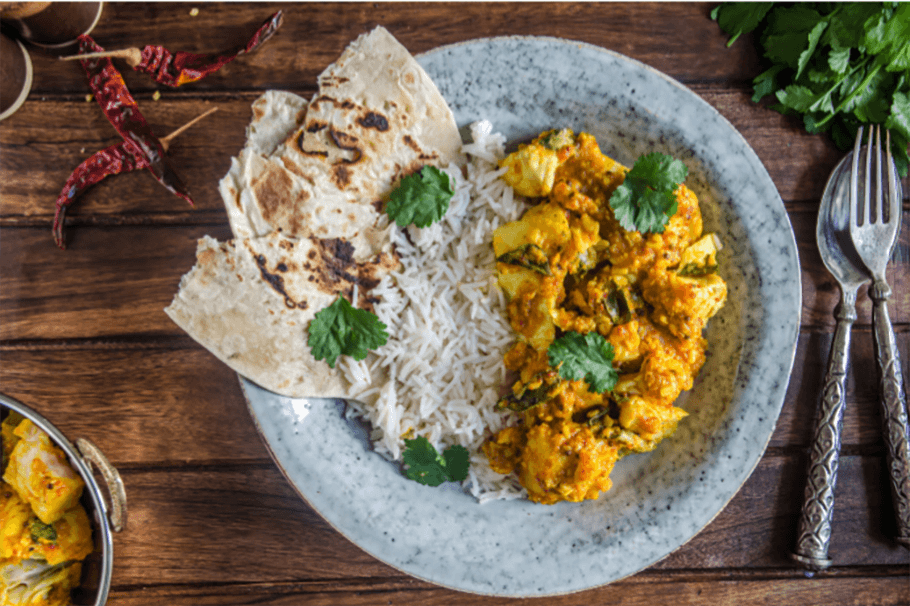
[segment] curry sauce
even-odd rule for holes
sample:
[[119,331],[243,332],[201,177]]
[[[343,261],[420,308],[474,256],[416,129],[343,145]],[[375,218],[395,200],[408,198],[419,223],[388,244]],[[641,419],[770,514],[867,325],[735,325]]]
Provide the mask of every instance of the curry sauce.
[[[518,338],[503,360],[516,379],[499,407],[517,412],[517,421],[494,434],[482,447],[494,471],[504,474],[516,473],[532,501],[548,504],[596,498],[611,487],[610,474],[616,461],[626,454],[650,451],[674,430],[687,413],[673,404],[682,391],[690,389],[705,360],[706,342],[702,334],[707,322],[726,302],[726,284],[717,273],[716,253],[721,243],[713,234],[702,234],[702,219],[696,195],[681,183],[674,193],[678,207],[661,234],[625,230],[614,216],[608,199],[623,182],[628,169],[602,154],[593,135],[562,130],[546,132],[501,161],[506,171],[502,178],[518,193],[533,202],[521,218],[495,230],[492,244],[497,258],[498,282],[508,298],[508,318]],[[613,366],[619,375],[613,390],[595,394],[584,380],[566,380],[551,366],[546,352],[555,338],[570,331],[601,334],[613,348]]]

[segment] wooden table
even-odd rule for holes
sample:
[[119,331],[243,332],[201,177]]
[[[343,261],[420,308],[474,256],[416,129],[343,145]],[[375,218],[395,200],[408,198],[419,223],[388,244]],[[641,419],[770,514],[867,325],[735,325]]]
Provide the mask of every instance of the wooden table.
[[[544,601],[549,604],[775,604],[910,604],[910,554],[892,540],[895,526],[886,475],[868,297],[861,295],[853,349],[829,570],[810,578],[788,560],[800,509],[812,423],[833,326],[837,287],[821,263],[814,238],[818,201],[829,173],[842,155],[826,137],[806,135],[800,123],[751,102],[751,79],[761,71],[761,60],[748,35],[729,49],[706,4],[280,4],[286,12],[284,27],[264,47],[201,82],[168,90],[121,65],[127,83],[156,133],[162,136],[212,106],[220,111],[177,139],[169,151],[196,200],[194,209],[163,190],[145,170],[108,179],[87,193],[69,215],[69,250],[57,250],[50,235],[54,201],[69,173],[90,154],[120,140],[89,94],[81,67],[33,49],[34,87],[24,107],[0,125],[0,390],[39,410],[72,439],[85,436],[99,445],[123,475],[129,499],[129,527],[116,537],[111,604],[503,604],[511,600],[469,596],[414,579],[372,558],[333,530],[296,493],[271,460],[251,421],[235,374],[176,327],[163,312],[193,261],[197,238],[207,234],[227,240],[231,233],[216,185],[243,144],[253,101],[266,89],[286,89],[309,98],[315,91],[316,76],[357,35],[381,23],[415,54],[441,45],[479,37],[510,34],[559,36],[589,42],[630,56],[674,77],[715,107],[743,134],[768,169],[786,205],[797,240],[802,268],[803,310],[794,370],[778,426],[755,472],[724,511],[690,542],[655,566],[610,586]],[[107,49],[160,43],[173,50],[218,51],[246,38],[278,4],[153,4],[108,2],[93,37]],[[910,351],[910,223],[906,197],[898,264],[890,270],[894,295],[891,310],[906,375]]]

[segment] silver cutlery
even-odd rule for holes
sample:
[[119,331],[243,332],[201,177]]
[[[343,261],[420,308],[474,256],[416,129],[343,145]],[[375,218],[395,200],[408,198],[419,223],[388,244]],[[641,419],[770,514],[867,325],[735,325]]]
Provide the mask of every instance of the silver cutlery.
[[803,504],[799,521],[796,549],[789,555],[806,569],[821,570],[831,565],[828,553],[842,430],[851,329],[856,317],[856,304],[858,289],[871,279],[866,274],[850,240],[849,224],[850,212],[850,184],[851,152],[838,164],[830,176],[821,200],[817,222],[816,237],[822,260],[839,286],[841,297],[834,313],[837,322],[829,354],[820,403],[815,424]]
[[862,126],[858,131],[852,162],[850,196],[850,234],[857,253],[873,278],[873,282],[868,292],[873,304],[873,330],[880,384],[888,469],[891,482],[893,506],[897,517],[898,535],[896,540],[910,547],[910,441],[908,437],[908,414],[900,361],[887,304],[892,291],[886,280],[886,267],[895,246],[901,222],[901,188],[890,150],[890,132],[886,131],[885,151],[882,149],[880,128],[875,126],[875,140],[873,148],[873,128],[869,129],[868,145],[862,146]]

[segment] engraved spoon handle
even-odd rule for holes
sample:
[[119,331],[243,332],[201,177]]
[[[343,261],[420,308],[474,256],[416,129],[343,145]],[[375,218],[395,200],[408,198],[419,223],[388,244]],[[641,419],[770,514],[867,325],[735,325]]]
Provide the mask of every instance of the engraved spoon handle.
[[796,548],[791,557],[809,569],[820,570],[827,568],[832,562],[827,556],[831,533],[831,525],[838,468],[845,401],[846,376],[849,359],[849,349],[852,325],[856,318],[856,291],[844,293],[836,314],[837,322],[828,362],[810,456],[804,500],[799,522]]
[[876,280],[870,290],[873,306],[873,321],[876,357],[880,375],[881,398],[888,469],[891,482],[893,504],[897,521],[897,541],[910,547],[910,443],[908,439],[908,416],[900,360],[895,337],[889,315],[887,303],[891,292],[885,280]]

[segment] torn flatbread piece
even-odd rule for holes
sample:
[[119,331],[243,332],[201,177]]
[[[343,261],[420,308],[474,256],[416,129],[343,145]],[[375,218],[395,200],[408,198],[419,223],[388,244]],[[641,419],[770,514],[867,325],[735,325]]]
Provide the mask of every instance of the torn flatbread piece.
[[396,228],[383,213],[383,202],[400,179],[424,165],[462,165],[461,140],[451,112],[432,81],[407,51],[382,27],[358,38],[320,77],[318,94],[309,102],[289,92],[267,91],[254,104],[246,144],[219,185],[235,239],[222,244],[207,236],[198,242],[196,266],[183,277],[177,294],[166,312],[175,323],[239,374],[274,392],[293,397],[347,397],[352,393],[341,366],[314,359],[308,345],[308,327],[315,314],[335,301],[339,293],[359,308],[372,309],[372,290],[387,273],[398,266],[389,231]]
[[351,245],[342,239],[292,239],[273,233],[259,238],[234,240],[221,243],[207,236],[198,241],[196,266],[182,278],[179,292],[165,311],[174,322],[236,372],[279,394],[295,397],[344,397],[350,386],[341,373],[313,357],[307,344],[307,327],[317,312],[331,304],[340,293],[350,300],[357,294],[357,307],[371,309],[374,302],[368,293],[397,262],[393,255],[383,252],[370,262],[356,262]]
[[[375,228],[384,200],[397,181],[425,165],[462,164],[461,140],[454,117],[432,80],[403,46],[384,28],[378,27],[354,41],[333,65],[319,75],[319,90],[307,107],[303,119],[271,153],[266,153],[260,137],[242,151],[221,189],[235,238],[253,238],[276,231],[290,237],[345,238],[354,245],[355,259],[368,259],[384,245]],[[258,109],[266,113],[275,113],[267,101]],[[256,133],[268,128],[257,120]]]

